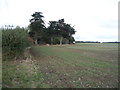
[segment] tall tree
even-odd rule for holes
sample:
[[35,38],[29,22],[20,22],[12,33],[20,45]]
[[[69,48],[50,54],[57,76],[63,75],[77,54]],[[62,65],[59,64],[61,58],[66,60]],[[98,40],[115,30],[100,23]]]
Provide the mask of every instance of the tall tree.
[[47,32],[49,36],[51,39],[51,46],[53,43],[53,39],[57,34],[57,21],[49,21],[49,24]]
[[62,45],[63,38],[65,33],[65,26],[64,19],[60,19],[59,21],[58,19],[58,26],[57,24],[58,30],[58,34],[60,38],[60,45]]
[[71,36],[74,34],[75,34],[76,30],[75,32],[74,26],[73,28],[70,24],[66,24],[65,27],[65,29],[67,33],[66,37],[69,41],[69,43],[73,43],[74,39],[75,38]]
[[34,18],[30,19],[30,33],[33,33],[29,35],[32,35],[33,39],[36,40],[36,43],[39,37],[39,39],[42,38],[45,28],[45,24],[43,19],[44,17],[42,14],[42,12],[36,12],[31,15],[32,17]]
[[64,19],[60,19],[59,21],[58,19],[58,33],[60,37],[60,45],[62,45],[63,38],[65,38],[69,40],[75,40],[70,38],[73,38],[72,35],[75,34],[75,30],[70,24],[66,24],[64,21]]

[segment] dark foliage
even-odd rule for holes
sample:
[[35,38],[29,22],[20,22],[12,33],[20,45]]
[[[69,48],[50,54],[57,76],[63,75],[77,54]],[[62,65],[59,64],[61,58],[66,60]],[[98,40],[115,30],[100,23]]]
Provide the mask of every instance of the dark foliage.
[[8,58],[13,58],[18,54],[20,54],[24,52],[25,48],[29,46],[28,37],[27,31],[22,29],[16,29],[12,30],[2,30],[2,46],[3,60],[5,60],[3,59],[7,57]]

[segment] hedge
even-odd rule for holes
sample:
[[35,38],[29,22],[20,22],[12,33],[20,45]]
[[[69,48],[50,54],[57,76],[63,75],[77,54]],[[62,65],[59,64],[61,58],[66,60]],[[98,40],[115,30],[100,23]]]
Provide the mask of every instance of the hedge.
[[7,57],[8,58],[13,58],[17,55],[22,54],[24,52],[25,48],[29,46],[28,37],[27,31],[22,29],[14,29],[12,30],[2,30],[2,49],[3,59]]

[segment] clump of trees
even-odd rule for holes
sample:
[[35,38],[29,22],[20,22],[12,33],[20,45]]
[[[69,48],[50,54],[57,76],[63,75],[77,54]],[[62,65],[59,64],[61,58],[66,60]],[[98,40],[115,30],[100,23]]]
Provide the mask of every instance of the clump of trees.
[[17,55],[19,55],[23,53],[25,49],[25,48],[29,46],[28,37],[28,35],[27,30],[25,30],[19,27],[14,28],[16,29],[2,29],[2,52],[3,60],[7,59],[8,58],[13,58]]
[[42,14],[42,12],[36,12],[31,16],[34,18],[30,19],[30,23],[29,27],[30,29],[29,36],[37,43],[35,44],[40,44],[47,43],[52,45],[53,44],[61,44],[59,45],[65,44],[63,43],[69,44],[73,43],[75,41],[73,36],[71,35],[75,34],[76,31],[75,31],[74,27],[69,24],[65,23],[64,19],[61,19],[57,21],[49,21],[49,26],[47,27],[45,27],[45,23],[43,19],[45,17]]
[[3,60],[5,60],[5,58],[12,58],[16,57],[17,54],[18,56],[24,52],[25,48],[29,46],[30,44],[29,40],[30,41],[34,42],[36,44],[59,44],[61,45],[65,43],[69,44],[73,43],[74,40],[75,39],[71,36],[76,33],[75,32],[74,26],[73,28],[70,24],[65,23],[64,19],[61,19],[57,21],[49,21],[49,26],[47,27],[46,28],[45,23],[43,19],[44,17],[41,12],[37,12],[33,13],[32,17],[34,18],[30,19],[30,24],[27,29],[21,28],[18,26],[14,29],[10,28],[3,29],[1,30],[2,32],[2,50]]

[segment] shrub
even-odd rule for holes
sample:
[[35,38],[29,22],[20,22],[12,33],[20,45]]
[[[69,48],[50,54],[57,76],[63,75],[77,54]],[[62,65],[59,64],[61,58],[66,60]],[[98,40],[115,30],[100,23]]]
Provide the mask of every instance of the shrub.
[[27,31],[19,28],[20,29],[8,30],[2,30],[2,45],[3,59],[7,57],[8,58],[13,58],[17,55],[23,53],[25,48],[29,46],[28,37]]

